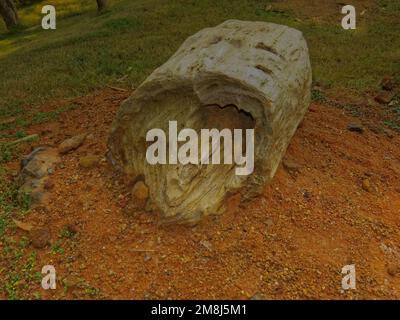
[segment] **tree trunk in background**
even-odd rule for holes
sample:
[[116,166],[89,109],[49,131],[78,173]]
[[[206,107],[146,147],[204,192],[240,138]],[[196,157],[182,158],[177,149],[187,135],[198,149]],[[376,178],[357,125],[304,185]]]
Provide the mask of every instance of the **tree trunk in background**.
[[98,11],[102,11],[107,8],[108,4],[108,1],[106,0],[96,0],[97,2],[98,7]]
[[5,22],[7,27],[9,30],[18,25],[18,16],[15,4],[14,4],[13,0],[0,0],[0,14],[3,18]]

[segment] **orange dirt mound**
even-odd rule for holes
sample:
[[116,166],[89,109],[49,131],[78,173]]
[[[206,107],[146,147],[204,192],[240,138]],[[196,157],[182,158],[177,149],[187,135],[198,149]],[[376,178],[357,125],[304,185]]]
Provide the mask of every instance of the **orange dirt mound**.
[[[229,210],[224,215],[208,217],[194,228],[175,226],[159,226],[156,213],[132,212],[131,187],[118,177],[104,158],[108,131],[116,110],[129,93],[106,89],[94,95],[73,100],[81,108],[63,113],[58,121],[30,127],[29,133],[42,133],[41,144],[57,145],[69,136],[86,132],[90,134],[81,148],[62,156],[62,164],[50,177],[52,187],[49,204],[32,210],[25,221],[38,226],[49,226],[53,243],[60,240],[64,254],[55,254],[48,248],[38,250],[38,266],[49,264],[55,265],[60,286],[55,290],[43,291],[39,283],[28,290],[41,291],[43,298],[88,298],[79,285],[82,281],[99,290],[94,298],[133,299],[247,299],[256,294],[267,299],[288,298],[400,298],[400,275],[396,271],[400,266],[399,228],[400,222],[400,138],[398,134],[391,138],[366,130],[363,134],[346,130],[348,123],[355,121],[342,110],[328,106],[313,104],[293,139],[285,157],[286,167],[281,165],[271,185],[265,188],[264,195],[240,207],[236,198],[230,199]],[[341,288],[342,266],[355,263],[357,275],[357,289],[345,291]],[[98,155],[101,160],[94,168],[81,168],[78,160],[85,155]],[[59,238],[60,232],[67,227],[77,233],[73,239]],[[80,280],[69,286],[65,291],[61,283],[70,281],[72,276]],[[370,183],[369,191],[362,189],[365,178]],[[25,231],[19,230],[17,235],[23,235]],[[17,168],[17,161],[10,166]]]

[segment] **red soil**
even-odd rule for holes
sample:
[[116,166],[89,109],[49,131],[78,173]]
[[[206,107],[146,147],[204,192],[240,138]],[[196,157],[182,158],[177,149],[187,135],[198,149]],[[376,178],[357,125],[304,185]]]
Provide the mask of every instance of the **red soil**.
[[[256,294],[266,299],[289,298],[358,298],[400,298],[400,239],[398,230],[400,225],[400,135],[389,136],[384,133],[375,133],[368,129],[363,134],[346,130],[348,123],[356,121],[341,109],[313,103],[284,157],[299,164],[299,171],[291,172],[281,165],[272,183],[266,187],[263,195],[244,205],[238,207],[236,199],[231,199],[228,212],[222,215],[208,217],[194,228],[179,226],[159,226],[156,213],[130,212],[130,189],[104,159],[94,169],[79,168],[79,158],[92,153],[104,158],[108,131],[115,112],[122,100],[130,94],[109,89],[94,95],[73,100],[81,108],[63,113],[58,121],[30,127],[29,133],[42,133],[41,144],[57,145],[66,138],[79,133],[87,132],[91,135],[79,149],[62,156],[63,164],[49,177],[54,186],[51,191],[50,203],[29,213],[25,221],[37,226],[49,226],[53,242],[60,241],[65,254],[54,254],[49,247],[37,250],[38,272],[43,265],[52,264],[57,269],[58,285],[56,290],[43,291],[38,283],[29,287],[29,292],[40,291],[44,299],[73,298],[91,298],[84,284],[100,290],[91,297],[118,299],[233,299],[247,299]],[[341,268],[349,264],[356,264],[357,290],[343,291]],[[71,224],[77,231],[74,239],[60,238],[61,229]],[[370,180],[371,190],[367,191],[362,188],[363,179]],[[65,277],[70,284],[68,290],[64,290],[62,283]],[[17,230],[17,236],[27,235],[23,230]],[[59,107],[63,102],[45,109]],[[17,168],[17,161],[10,166]]]

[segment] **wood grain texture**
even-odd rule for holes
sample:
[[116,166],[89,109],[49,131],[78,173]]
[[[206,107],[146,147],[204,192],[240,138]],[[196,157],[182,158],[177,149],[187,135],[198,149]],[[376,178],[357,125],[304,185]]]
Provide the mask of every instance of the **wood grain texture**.
[[[194,223],[207,214],[223,212],[225,197],[239,191],[245,200],[260,193],[265,185],[272,179],[291,138],[309,106],[312,76],[307,45],[300,31],[284,26],[270,23],[229,20],[215,27],[203,29],[186,40],[178,50],[168,61],[153,72],[121,107],[112,126],[109,141],[109,156],[113,164],[134,179],[144,180],[149,189],[149,200],[159,211],[163,222]],[[147,131],[153,128],[161,128],[168,133],[168,121],[176,120],[181,128],[192,128],[198,131],[202,128],[248,128],[250,123],[255,132],[255,170],[250,176],[237,176],[234,172],[235,165],[148,165],[145,156],[148,144],[145,140]]]

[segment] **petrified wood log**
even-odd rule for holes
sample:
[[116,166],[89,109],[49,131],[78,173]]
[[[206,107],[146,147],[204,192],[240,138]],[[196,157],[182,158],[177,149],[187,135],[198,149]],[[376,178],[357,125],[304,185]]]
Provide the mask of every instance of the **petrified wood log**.
[[[173,56],[164,64],[153,72],[135,92],[121,107],[113,124],[109,140],[109,156],[113,164],[134,179],[144,181],[149,190],[149,201],[158,208],[163,222],[193,223],[198,221],[202,216],[222,211],[224,202],[227,196],[237,192],[241,193],[244,199],[258,194],[273,177],[292,136],[307,110],[310,101],[311,71],[307,45],[301,33],[295,29],[270,23],[229,20],[216,27],[203,29],[187,39]],[[235,164],[149,164],[145,156],[149,144],[146,140],[147,131],[157,127],[168,133],[169,121],[177,121],[178,129],[193,128],[198,132],[203,128],[254,129],[254,171],[249,175],[235,175]]]

